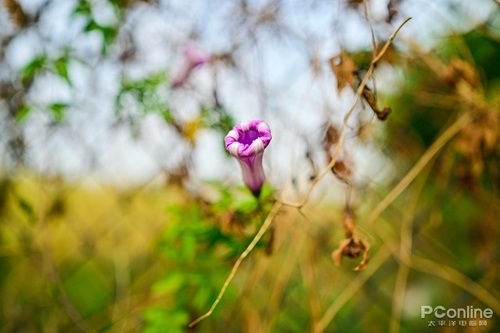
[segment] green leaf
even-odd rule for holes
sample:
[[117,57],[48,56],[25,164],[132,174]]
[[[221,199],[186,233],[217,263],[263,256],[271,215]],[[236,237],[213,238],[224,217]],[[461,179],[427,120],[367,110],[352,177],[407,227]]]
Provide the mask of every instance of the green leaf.
[[72,14],[74,15],[78,14],[83,15],[89,17],[91,16],[92,9],[90,4],[89,1],[85,0],[80,0],[77,7],[74,10]]
[[162,117],[165,121],[166,122],[170,124],[174,123],[174,119],[172,115],[171,110],[167,108],[164,109],[159,111]]
[[183,311],[177,311],[173,312],[166,309],[156,308],[146,310],[144,315],[146,323],[146,327],[144,328],[143,332],[154,333],[161,333],[165,332],[174,333],[180,333],[184,332],[185,327],[189,320],[189,316],[187,312]]
[[116,27],[110,26],[100,26],[100,30],[105,40],[105,45],[107,45],[111,44],[114,40],[118,32]]
[[211,127],[218,131],[224,135],[232,129],[235,124],[234,120],[228,112],[224,108],[220,107],[213,108],[204,106],[201,111],[202,118],[206,125]]
[[97,30],[103,35],[104,39],[103,51],[104,50],[113,42],[118,32],[117,27],[115,26],[103,26],[98,24],[95,20],[91,19],[85,27],[83,32],[88,32],[92,31]]
[[182,237],[182,253],[183,257],[186,262],[191,262],[195,259],[196,255],[196,240],[194,236],[190,233],[184,233]]
[[212,291],[211,286],[210,286],[206,284],[200,286],[195,295],[192,302],[194,307],[195,306],[197,310],[202,311],[208,306],[213,299],[214,294]]
[[23,123],[27,118],[32,109],[31,108],[31,107],[26,105],[22,105],[16,112],[15,117],[15,121],[19,124]]
[[176,271],[178,272],[170,272],[168,276],[161,280],[155,283],[152,289],[155,294],[162,295],[170,294],[177,291],[183,286],[185,281],[185,277],[182,272]]
[[21,72],[21,77],[23,81],[29,81],[35,76],[44,68],[47,61],[47,58],[45,54],[44,55],[40,55],[38,56],[34,59],[26,66],[25,66]]
[[101,311],[105,308],[112,298],[112,291],[110,281],[103,278],[103,272],[94,262],[90,261],[87,263],[80,267],[64,280],[63,287],[68,297],[80,313],[85,316]]
[[62,57],[58,59],[54,62],[54,64],[55,68],[58,75],[65,79],[67,83],[71,86],[72,86],[71,80],[70,80],[68,72],[68,64],[69,60],[68,57]]
[[234,207],[239,211],[243,213],[250,213],[254,211],[258,208],[258,201],[254,198],[249,196],[249,197],[238,200],[234,203]]
[[84,32],[89,32],[95,30],[99,30],[100,28],[100,27],[94,20],[90,20],[87,24],[84,29]]
[[124,0],[107,0],[114,5],[117,10],[123,9],[126,8],[128,1]]
[[18,203],[22,211],[27,215],[30,220],[34,220],[35,218],[35,213],[30,203],[23,199],[24,198],[19,198],[18,201]]
[[68,107],[68,105],[63,103],[54,103],[49,106],[49,110],[50,110],[55,120],[60,123],[64,120],[66,108]]

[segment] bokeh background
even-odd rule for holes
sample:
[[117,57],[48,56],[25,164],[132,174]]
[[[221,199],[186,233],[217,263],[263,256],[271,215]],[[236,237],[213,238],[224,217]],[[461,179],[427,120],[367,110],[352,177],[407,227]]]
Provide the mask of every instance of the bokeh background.
[[[0,328],[1,332],[500,332],[500,137],[500,4],[495,0],[336,0],[332,1],[266,0],[3,0],[0,4]],[[251,119],[265,119],[274,136],[264,155],[267,182],[258,201],[244,186],[237,161],[224,151],[223,138],[236,123]],[[239,255],[246,249],[276,201],[282,205],[270,228],[242,264],[214,313],[191,329],[187,325],[210,309]],[[444,321],[420,317],[421,305],[451,308],[491,308],[494,314],[488,320]],[[193,48],[211,60],[194,68],[175,86],[189,64],[185,49]],[[354,231],[354,250],[336,265],[331,253]],[[355,95],[372,62],[383,51],[361,95]],[[413,18],[402,26],[387,50],[381,48],[407,17]],[[368,252],[370,259],[364,270],[354,271]],[[337,148],[338,152],[333,170],[326,168]],[[306,198],[300,210],[292,204]]]

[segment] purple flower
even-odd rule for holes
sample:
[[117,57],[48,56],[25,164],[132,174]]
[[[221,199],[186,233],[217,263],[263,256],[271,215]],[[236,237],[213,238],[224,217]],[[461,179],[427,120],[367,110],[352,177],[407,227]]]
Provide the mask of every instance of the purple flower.
[[260,194],[261,189],[265,180],[265,176],[262,164],[263,153],[265,149],[271,141],[272,137],[269,127],[263,120],[251,120],[253,121],[243,122],[237,125],[229,132],[225,138],[225,148],[231,155],[237,158],[241,166],[243,173],[243,179],[246,185],[257,198]]
[[188,45],[184,50],[185,62],[184,66],[181,70],[175,77],[172,82],[172,87],[175,88],[182,86],[186,81],[189,77],[191,73],[194,69],[207,63],[210,61],[210,57],[206,54],[201,51],[196,47],[192,45]]

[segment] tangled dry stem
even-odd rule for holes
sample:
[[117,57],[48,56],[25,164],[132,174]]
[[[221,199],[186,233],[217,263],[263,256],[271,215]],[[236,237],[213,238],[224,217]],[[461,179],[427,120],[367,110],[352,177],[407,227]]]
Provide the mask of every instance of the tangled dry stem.
[[284,205],[296,208],[301,208],[306,204],[313,190],[317,185],[331,170],[336,163],[341,150],[347,126],[347,122],[351,116],[364,91],[365,86],[372,75],[377,64],[384,55],[399,31],[412,17],[408,17],[401,23],[391,35],[378,55],[372,60],[369,68],[358,88],[356,92],[355,98],[350,108],[344,117],[342,126],[339,134],[337,146],[327,167],[315,178],[302,200],[298,202],[289,202],[285,200],[281,200]]
[[[399,31],[412,17],[408,17],[399,25],[391,35],[378,55],[372,61],[366,74],[357,90],[355,98],[350,108],[344,118],[342,127],[339,136],[338,144],[327,167],[316,177],[302,200],[297,203],[290,203],[283,200],[277,200],[264,222],[251,242],[235,263],[229,275],[223,285],[217,297],[208,312],[198,318],[189,324],[189,327],[193,327],[198,323],[212,314],[222,298],[227,288],[234,277],[238,269],[243,261],[251,252],[270,226],[276,215],[283,205],[292,207],[300,210],[308,200],[312,191],[326,174],[329,173],[336,162],[342,146],[348,121],[361,97],[364,89],[368,81],[373,73],[377,63],[383,56]],[[319,326],[326,320],[324,316]]]

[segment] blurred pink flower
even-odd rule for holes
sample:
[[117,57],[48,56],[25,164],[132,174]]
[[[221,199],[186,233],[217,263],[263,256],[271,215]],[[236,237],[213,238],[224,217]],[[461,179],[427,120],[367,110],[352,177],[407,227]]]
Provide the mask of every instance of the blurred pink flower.
[[263,152],[270,142],[272,138],[271,132],[267,124],[261,120],[251,120],[253,121],[243,122],[237,125],[229,132],[225,138],[225,148],[231,155],[237,158],[241,166],[243,174],[243,179],[246,185],[252,192],[254,196],[258,197],[265,180],[265,176],[262,164]]
[[210,61],[210,56],[204,53],[193,45],[189,45],[184,49],[185,62],[184,66],[178,74],[174,78],[172,82],[172,87],[175,88],[182,86],[187,80],[194,69],[207,63]]

